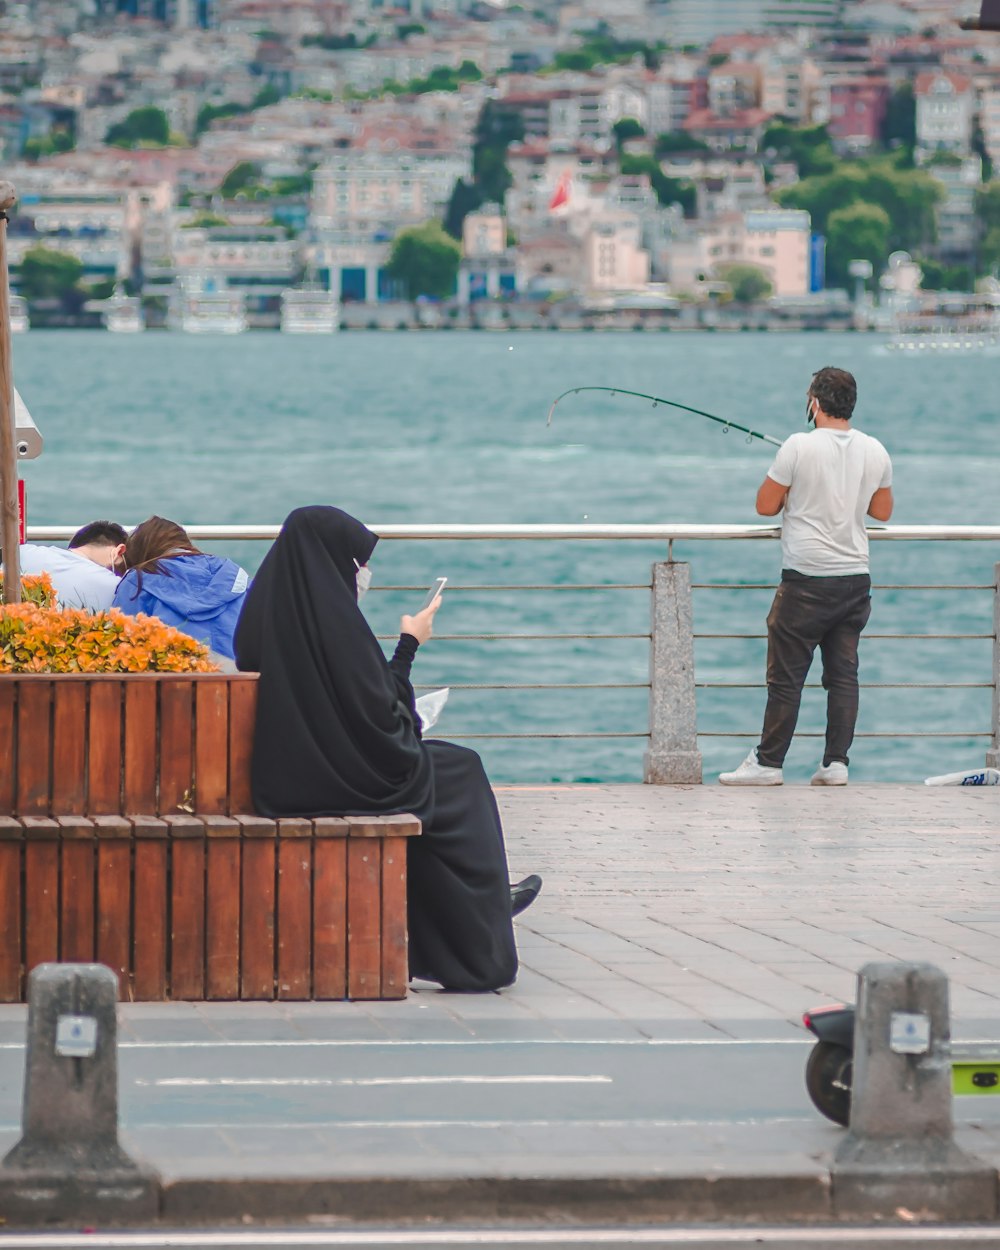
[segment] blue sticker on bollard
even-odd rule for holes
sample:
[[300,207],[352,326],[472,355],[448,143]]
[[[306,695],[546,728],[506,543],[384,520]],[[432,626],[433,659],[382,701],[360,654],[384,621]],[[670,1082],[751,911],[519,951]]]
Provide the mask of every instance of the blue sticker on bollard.
[[57,1018],[55,1053],[63,1057],[86,1058],[91,1057],[96,1053],[97,1035],[97,1021],[95,1017],[83,1016],[62,1015]]

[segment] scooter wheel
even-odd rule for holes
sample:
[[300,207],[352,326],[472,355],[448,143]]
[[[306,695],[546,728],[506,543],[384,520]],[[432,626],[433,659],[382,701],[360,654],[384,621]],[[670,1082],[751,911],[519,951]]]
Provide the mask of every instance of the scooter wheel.
[[845,1127],[849,1124],[853,1073],[853,1053],[848,1048],[831,1042],[818,1041],[810,1053],[806,1068],[806,1089],[815,1107],[827,1118],[837,1124]]

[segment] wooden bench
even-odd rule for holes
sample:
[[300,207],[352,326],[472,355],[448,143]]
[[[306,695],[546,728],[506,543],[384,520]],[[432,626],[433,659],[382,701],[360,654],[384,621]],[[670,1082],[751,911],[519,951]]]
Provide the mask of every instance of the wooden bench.
[[269,820],[252,814],[249,774],[257,675],[0,675],[0,1002],[23,1001],[28,973],[37,963],[56,960],[106,963],[118,973],[122,997],[139,1001],[225,999],[285,1000],[403,998],[407,987],[406,898],[406,838],[420,833],[420,822],[410,816]]

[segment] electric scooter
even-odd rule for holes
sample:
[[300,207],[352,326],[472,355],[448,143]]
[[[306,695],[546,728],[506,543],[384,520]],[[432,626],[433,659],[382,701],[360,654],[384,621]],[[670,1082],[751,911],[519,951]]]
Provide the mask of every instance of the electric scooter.
[[[831,1121],[845,1127],[849,1124],[853,1076],[855,1006],[843,1004],[832,1004],[804,1012],[803,1023],[817,1037],[806,1064],[806,1088],[811,1100],[818,1111]],[[952,1045],[952,1090],[955,1095],[1000,1095],[1000,1050],[995,1043]]]

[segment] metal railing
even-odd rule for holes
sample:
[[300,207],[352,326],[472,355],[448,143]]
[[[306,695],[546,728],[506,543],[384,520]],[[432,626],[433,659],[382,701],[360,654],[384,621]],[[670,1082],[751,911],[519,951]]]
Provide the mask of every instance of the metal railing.
[[[655,569],[676,561],[676,545],[777,540],[781,530],[774,525],[632,524],[370,525],[385,543],[552,543],[655,544],[653,579],[503,583],[481,580],[448,586],[449,602],[456,594],[476,603],[481,616],[487,600],[509,602],[510,594],[553,596],[653,596],[652,627],[634,627],[635,603],[625,628],[548,628],[544,613],[524,608],[522,625],[435,633],[435,641],[457,650],[469,644],[508,650],[530,647],[534,663],[548,669],[553,662],[549,646],[592,645],[604,654],[618,642],[649,655],[649,677],[640,680],[635,672],[593,673],[593,651],[565,672],[534,674],[533,679],[479,679],[482,661],[466,665],[456,678],[428,682],[417,689],[447,684],[456,692],[517,696],[531,693],[640,692],[653,709],[650,728],[636,718],[615,729],[582,724],[576,715],[567,727],[532,726],[525,729],[476,727],[447,734],[454,739],[518,742],[547,739],[646,741],[651,751],[691,753],[698,739],[752,738],[760,726],[693,726],[695,691],[703,702],[717,692],[764,689],[762,658],[742,663],[751,675],[730,680],[703,670],[721,666],[694,661],[694,650],[718,644],[763,649],[765,611],[739,610],[740,622],[753,621],[752,629],[694,628],[690,597],[702,604],[726,591],[757,592],[771,593],[775,582],[761,579],[686,583],[687,603],[668,603],[668,612],[691,614],[690,637],[673,640],[671,652],[691,646],[690,701],[692,724],[683,728],[669,722],[686,716],[685,692],[678,693],[676,671],[657,660],[658,595],[679,592],[658,590]],[[979,580],[940,583],[918,580],[878,583],[878,596],[931,593],[980,597],[978,626],[961,629],[875,629],[864,634],[867,656],[887,644],[946,644],[949,649],[991,645],[990,658],[972,659],[974,671],[955,681],[944,671],[902,680],[867,680],[863,687],[870,691],[936,692],[949,699],[952,692],[993,692],[990,722],[970,726],[939,722],[860,730],[858,737],[886,739],[925,738],[987,740],[992,763],[998,753],[998,692],[1000,596],[997,579],[986,583],[984,573],[994,574],[992,552],[977,567]],[[1000,526],[923,526],[881,526],[868,531],[873,543],[1000,543]],[[192,539],[202,544],[271,542],[281,526],[257,524],[219,525],[192,524],[186,527]],[[29,541],[48,542],[68,539],[75,526],[29,526]],[[403,609],[424,586],[400,584],[382,586],[379,593],[396,597]],[[671,699],[667,723],[658,723],[657,700]],[[819,737],[823,734],[805,727],[799,737]]]

